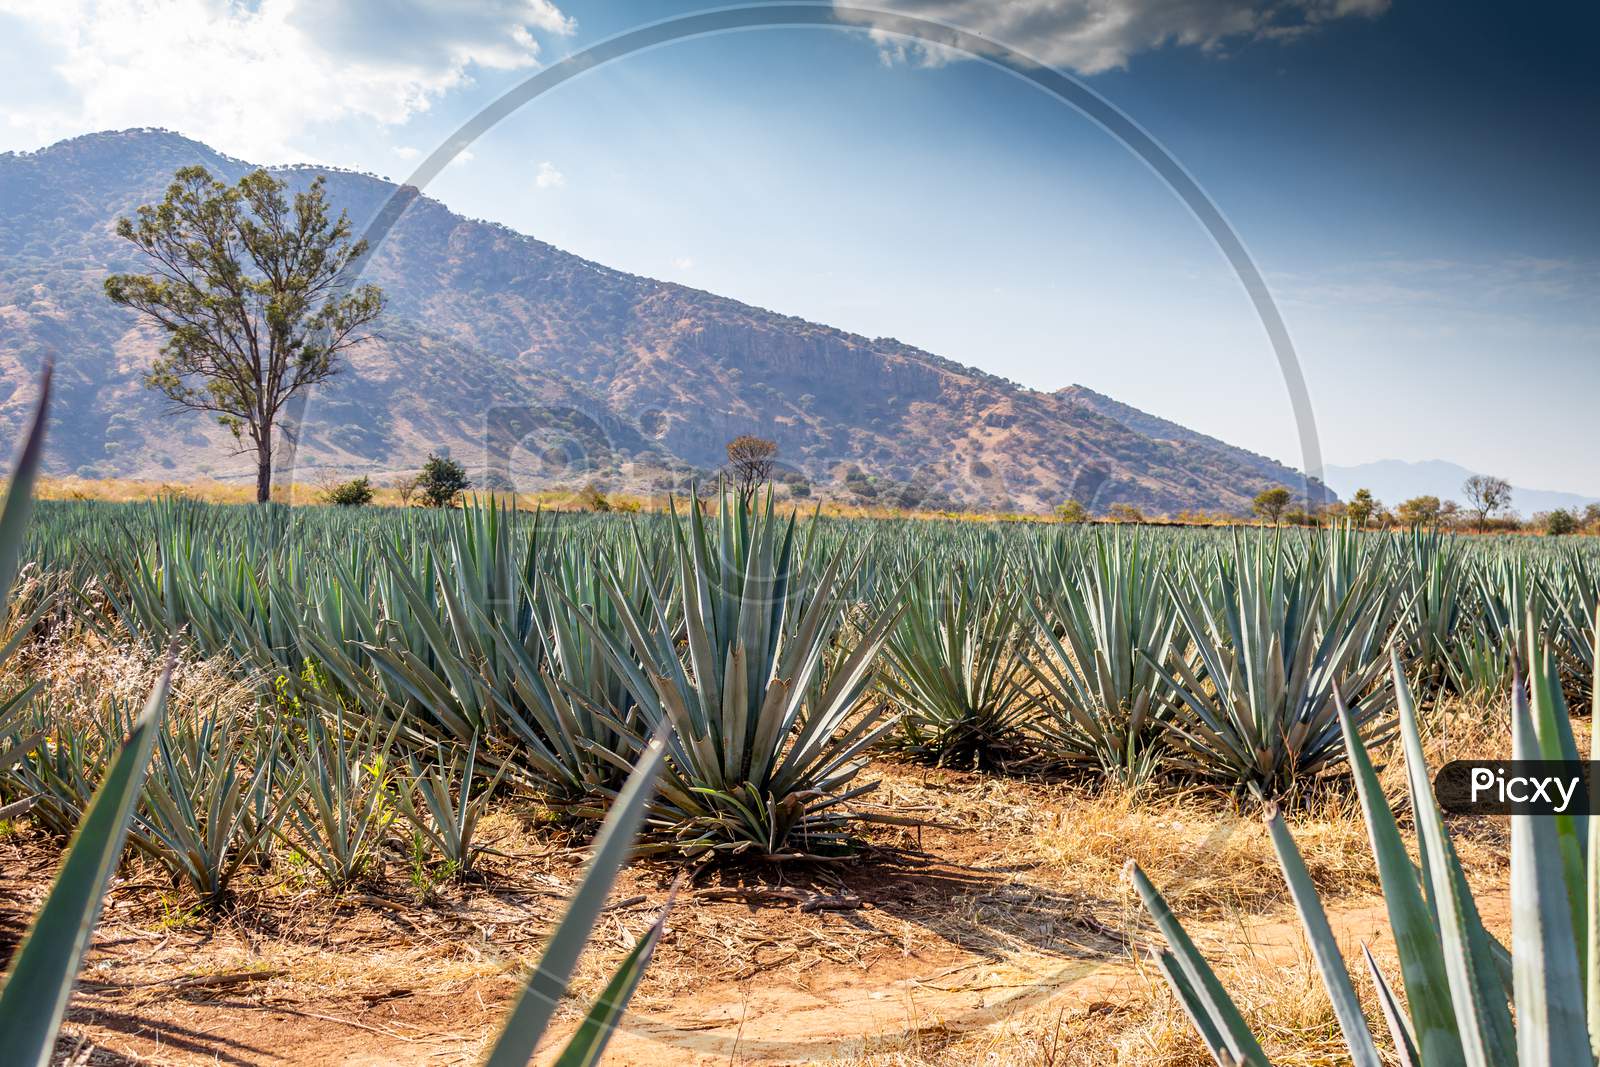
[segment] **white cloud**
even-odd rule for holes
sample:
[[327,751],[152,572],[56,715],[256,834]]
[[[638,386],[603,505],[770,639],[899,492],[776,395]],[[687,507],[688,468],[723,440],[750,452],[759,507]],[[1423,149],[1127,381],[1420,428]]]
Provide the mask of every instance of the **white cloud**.
[[691,257],[684,256],[675,258],[672,262],[674,269],[680,272],[687,272],[693,269],[695,264]]
[[565,175],[549,161],[539,163],[535,179],[536,188],[543,189],[558,188],[565,185]]
[[0,0],[0,14],[25,27],[41,52],[38,64],[51,72],[50,87],[10,80],[0,94],[0,113],[6,113],[13,140],[30,138],[38,144],[96,129],[156,125],[170,127],[232,153],[267,163],[301,155],[295,143],[308,127],[349,118],[396,125],[429,108],[441,95],[471,83],[475,70],[518,70],[536,65],[541,47],[534,34],[569,34],[575,25],[548,0],[348,0],[344,3],[293,0]]
[[[1173,45],[1217,51],[1233,41],[1288,39],[1308,33],[1325,23],[1351,16],[1376,17],[1388,9],[1391,0],[1005,0],[882,0],[877,6],[889,11],[949,24],[1018,50],[1042,62],[1088,75],[1124,67],[1136,53]],[[888,20],[868,17],[863,21],[878,28],[872,31],[885,61],[939,65],[963,55],[939,44],[910,40],[887,32]]]
[[394,154],[404,161],[413,161],[421,156],[421,150],[411,146],[403,145],[393,147]]

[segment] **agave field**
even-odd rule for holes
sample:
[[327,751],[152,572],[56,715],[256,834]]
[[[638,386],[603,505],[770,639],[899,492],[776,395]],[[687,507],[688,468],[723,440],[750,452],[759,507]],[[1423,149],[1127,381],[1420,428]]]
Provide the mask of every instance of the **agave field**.
[[[1288,831],[1275,813],[1271,832],[1354,1060],[1363,1063],[1590,1063],[1588,1028],[1600,1014],[1593,838],[1579,820],[1522,827],[1513,834],[1513,900],[1519,925],[1508,954],[1479,923],[1435,809],[1418,739],[1430,706],[1449,698],[1513,702],[1517,752],[1577,758],[1567,710],[1592,702],[1600,545],[1587,539],[1463,538],[1428,532],[1218,530],[834,519],[711,497],[651,515],[535,514],[484,499],[453,510],[240,507],[167,500],[129,504],[42,501],[3,531],[16,558],[3,651],[16,684],[0,705],[0,815],[83,848],[99,816],[99,884],[120,859],[153,866],[201,908],[223,908],[240,873],[289,859],[330,896],[370,882],[383,837],[400,832],[431,869],[470,878],[484,853],[480,819],[506,796],[534,798],[557,819],[582,826],[627,809],[596,851],[613,873],[629,850],[692,871],[733,864],[777,885],[790,863],[849,863],[872,824],[905,819],[874,803],[873,758],[1152,795],[1183,791],[1221,807],[1290,811],[1321,787],[1353,789],[1364,812],[1403,964],[1403,991],[1380,984],[1388,1032],[1381,1057]],[[45,700],[27,684],[30,649],[67,644],[166,651],[225,665],[254,701],[166,717],[115,699]],[[1265,1063],[1265,1055],[1148,878],[1132,878],[1169,946],[1157,959],[1217,1063]],[[535,973],[494,1062],[526,1062],[565,980],[558,960]],[[1372,773],[1374,755],[1392,752],[1410,763],[1420,874]],[[585,1027],[595,1056],[650,955],[640,941]],[[548,950],[569,970],[610,884],[603,869]],[[25,957],[4,989],[7,1025],[61,1014],[22,1004]],[[68,983],[89,929],[59,937]],[[126,820],[100,802],[119,795]]]

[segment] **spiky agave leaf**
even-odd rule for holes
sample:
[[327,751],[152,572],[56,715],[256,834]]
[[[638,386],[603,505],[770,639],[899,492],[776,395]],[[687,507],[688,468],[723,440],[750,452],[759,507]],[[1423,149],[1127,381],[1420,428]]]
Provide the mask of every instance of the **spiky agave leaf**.
[[45,1067],[52,1059],[56,1038],[81,961],[89,945],[107,883],[115,869],[141,789],[170,686],[172,663],[170,656],[166,667],[91,801],[41,911],[34,918],[0,988],[0,1046],[8,1063]]
[[[860,709],[876,656],[897,616],[894,608],[862,621],[854,647],[829,650],[847,618],[843,590],[861,557],[840,547],[820,563],[799,566],[794,559],[795,519],[778,520],[770,493],[762,506],[749,510],[726,498],[713,532],[698,501],[690,508],[687,525],[675,526],[675,588],[651,591],[647,610],[639,611],[613,575],[607,586],[628,641],[590,625],[651,728],[671,723],[670,760],[652,820],[655,846],[691,854],[755,852],[773,856],[836,852],[847,846],[845,803],[873,787],[854,783],[867,748],[890,727],[882,707]],[[681,624],[672,623],[671,597],[681,608]]]
[[[485,1063],[487,1067],[523,1067],[530,1062],[565,990],[577,961],[586,945],[616,877],[629,856],[661,772],[666,748],[664,726],[653,735],[598,831],[585,874],[535,968],[530,973]],[[636,945],[557,1062],[564,1064],[591,1064],[598,1061],[659,940],[671,899],[649,932]]]
[[884,648],[883,687],[902,710],[897,740],[914,755],[942,766],[951,764],[992,766],[1019,749],[1028,709],[1025,657],[1019,643],[1019,627],[1026,590],[1000,567],[994,570],[977,561],[948,568],[924,566],[904,592],[904,609]]
[[1098,765],[1107,776],[1132,787],[1141,784],[1154,770],[1171,695],[1157,666],[1173,656],[1178,622],[1169,592],[1161,580],[1162,569],[1178,564],[1173,554],[1159,555],[1138,537],[1096,535],[1093,544],[1080,551],[1056,554],[1034,565],[1030,573],[1035,596],[1028,599],[1036,654],[1026,664],[1044,693],[1035,729],[1049,751],[1061,758]]

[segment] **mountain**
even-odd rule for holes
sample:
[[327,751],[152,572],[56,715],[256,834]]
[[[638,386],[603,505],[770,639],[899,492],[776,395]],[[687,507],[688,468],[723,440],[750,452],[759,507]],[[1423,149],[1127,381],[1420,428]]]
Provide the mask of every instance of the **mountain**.
[[[1208,467],[1224,478],[1232,471],[1241,470],[1268,486],[1281,484],[1300,493],[1305,487],[1305,479],[1300,471],[1287,468],[1276,461],[1139,410],[1081,385],[1072,385],[1057,391],[1054,395],[1112,420],[1151,439],[1170,444],[1184,451],[1192,463]],[[1325,484],[1318,486],[1313,482],[1312,494],[1322,489],[1322,502],[1332,502],[1336,497]]]
[[[1354,466],[1327,465],[1324,480],[1342,496],[1349,497],[1357,488],[1367,487],[1379,500],[1391,506],[1411,497],[1428,495],[1463,501],[1462,484],[1475,473],[1457,464],[1441,460],[1410,462],[1398,460],[1383,460]],[[1525,517],[1540,512],[1560,508],[1580,510],[1598,498],[1566,492],[1513,487],[1512,507]]]
[[[720,465],[727,440],[746,431],[776,440],[795,477],[856,497],[1045,510],[1071,496],[1100,509],[1123,502],[1157,514],[1191,508],[1243,511],[1263,487],[1301,484],[1296,471],[1080,389],[1040,393],[887,338],[871,339],[682,286],[609,269],[493,223],[464,218],[408,189],[409,203],[371,259],[364,279],[382,285],[390,301],[373,339],[350,352],[345,372],[317,390],[308,405],[293,473],[302,482],[355,471],[379,476],[415,469],[430,451],[450,452],[484,484],[662,489]],[[252,167],[166,130],[130,130],[81,136],[32,153],[0,154],[0,432],[15,434],[27,412],[35,370],[45,357],[57,360],[59,390],[49,462],[53,472],[164,479],[249,477],[250,464],[223,430],[196,413],[175,412],[140,379],[160,339],[131,312],[110,305],[100,288],[106,272],[142,269],[129,246],[113,235],[114,219],[160,197],[175,169],[197,163],[232,181]],[[275,168],[296,189],[324,175],[330,198],[361,231],[397,190],[388,181],[335,168]]]

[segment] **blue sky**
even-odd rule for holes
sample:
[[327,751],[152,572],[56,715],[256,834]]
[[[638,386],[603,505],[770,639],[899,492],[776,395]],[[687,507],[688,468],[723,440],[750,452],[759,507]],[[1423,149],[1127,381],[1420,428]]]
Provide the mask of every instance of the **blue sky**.
[[[676,44],[626,59],[563,86],[493,129],[428,189],[448,204],[613,266],[674,280],[871,335],[890,335],[1044,390],[1077,382],[1257,451],[1297,462],[1296,430],[1268,342],[1239,284],[1197,223],[1152,174],[1086,119],[1000,71],[861,31],[758,31]],[[1527,485],[1600,494],[1600,469],[1590,459],[1591,406],[1600,398],[1597,169],[1600,80],[1585,54],[1600,27],[1594,6],[1341,0],[1014,0],[897,0],[896,7],[972,28],[1074,72],[1161,140],[1221,206],[1268,277],[1301,355],[1328,463],[1441,457]],[[90,129],[166,125],[253,161],[325,161],[402,178],[459,123],[546,63],[616,32],[696,4],[530,0],[261,1],[0,0],[0,62],[18,73],[0,88],[0,148],[29,149]]]

